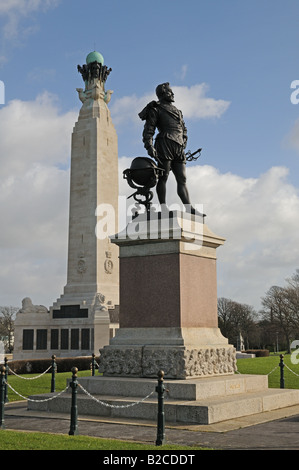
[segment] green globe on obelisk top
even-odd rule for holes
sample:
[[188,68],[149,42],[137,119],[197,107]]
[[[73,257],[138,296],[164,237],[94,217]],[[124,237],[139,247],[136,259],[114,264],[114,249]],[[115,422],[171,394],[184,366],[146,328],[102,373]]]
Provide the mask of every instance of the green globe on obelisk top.
[[104,64],[104,60],[103,55],[96,51],[93,51],[88,54],[86,58],[86,64],[89,64],[95,62],[101,63],[102,66]]

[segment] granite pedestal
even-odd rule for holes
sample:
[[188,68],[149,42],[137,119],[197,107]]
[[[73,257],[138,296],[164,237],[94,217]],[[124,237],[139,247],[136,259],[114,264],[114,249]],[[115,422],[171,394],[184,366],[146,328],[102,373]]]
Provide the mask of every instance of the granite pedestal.
[[222,335],[218,327],[217,303],[216,250],[225,240],[214,234],[203,221],[202,217],[176,211],[174,212],[143,214],[134,219],[124,230],[113,237],[111,241],[119,247],[120,285],[120,327],[108,345],[100,350],[100,370],[104,376],[147,377],[156,377],[158,370],[163,369],[166,378],[183,379],[190,377],[216,376],[235,373],[236,365],[235,350]]

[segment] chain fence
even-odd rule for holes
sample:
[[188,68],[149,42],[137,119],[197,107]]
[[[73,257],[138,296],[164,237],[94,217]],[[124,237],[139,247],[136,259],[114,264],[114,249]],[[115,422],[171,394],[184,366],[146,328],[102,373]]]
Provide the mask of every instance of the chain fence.
[[[158,386],[143,398],[137,400],[131,403],[123,405],[112,404],[101,400],[97,398],[90,393],[78,382],[77,377],[78,368],[74,367],[72,369],[73,374],[71,380],[63,390],[57,393],[54,392],[49,396],[45,398],[33,398],[27,397],[18,391],[8,383],[8,370],[10,370],[16,378],[34,380],[41,377],[52,369],[51,392],[53,388],[53,374],[55,377],[56,367],[55,359],[53,359],[52,365],[39,375],[34,377],[24,377],[16,373],[9,368],[5,359],[5,366],[0,366],[0,429],[5,429],[4,418],[4,411],[5,405],[8,401],[7,392],[8,388],[21,398],[29,402],[42,403],[48,402],[57,398],[71,388],[70,427],[69,435],[73,435],[78,434],[78,426],[77,422],[78,418],[77,403],[77,389],[80,388],[83,393],[100,405],[111,408],[120,409],[130,408],[142,403],[151,397],[155,391],[158,393],[158,411],[157,436],[156,445],[163,445],[165,434],[164,411],[164,391],[166,391],[163,382],[164,372],[159,370],[158,377]],[[94,370],[95,362],[92,363],[92,375],[94,375]]]
[[84,393],[92,399],[101,405],[112,408],[116,408],[120,409],[125,408],[129,408],[139,404],[143,402],[147,399],[153,395],[154,391],[153,391],[145,397],[140,400],[127,405],[113,405],[102,401],[93,396],[79,383],[78,384],[79,388],[81,388]]
[[[69,383],[65,388],[65,389],[54,395],[43,399],[35,399],[27,397],[23,395],[10,385],[7,380],[7,375],[8,369],[15,376],[20,379],[33,380],[37,379],[41,377],[47,373],[53,368],[55,373],[56,369],[56,365],[55,363],[49,366],[45,371],[38,375],[33,377],[25,377],[16,373],[12,369],[8,367],[6,362],[6,373],[4,377],[3,383],[4,387],[8,387],[11,391],[23,399],[32,402],[40,403],[53,400],[60,396],[64,393],[71,387]],[[100,400],[94,396],[89,393],[78,381],[77,386],[90,398],[99,404],[111,408],[127,408],[135,406],[143,402],[154,394],[154,391],[150,392],[148,395],[141,399],[132,403],[125,405],[114,405],[110,403]],[[92,366],[95,367],[100,367],[94,359]],[[4,394],[4,402],[7,403],[8,402],[7,398],[5,401],[5,394],[7,397],[7,388]]]
[[[4,366],[0,366],[0,428],[4,429],[4,405],[8,402],[7,395],[8,388],[14,393],[24,400],[38,403],[42,403],[54,400],[66,392],[71,388],[71,422],[69,434],[71,435],[78,434],[77,417],[77,390],[78,388],[91,399],[101,405],[113,409],[121,409],[130,408],[142,403],[153,396],[154,392],[158,392],[158,413],[157,438],[156,445],[163,445],[165,435],[164,410],[164,392],[168,391],[164,386],[163,382],[164,372],[159,370],[158,375],[158,386],[144,397],[128,404],[120,405],[114,404],[101,400],[93,395],[87,390],[83,386],[78,379],[77,375],[78,369],[74,367],[72,369],[72,376],[71,380],[64,389],[56,393],[53,387],[53,379],[55,385],[55,374],[57,367],[54,359],[51,365],[45,371],[38,375],[33,377],[24,377],[18,374],[8,367],[7,360]],[[8,369],[16,378],[31,380],[35,380],[40,378],[51,370],[52,368],[51,395],[45,398],[33,398],[27,397],[18,391],[8,383]],[[284,388],[284,368],[285,368],[299,378],[299,374],[292,370],[288,365],[284,363],[284,356],[280,355],[280,362],[271,371],[264,375],[268,376],[280,368],[280,388]],[[92,368],[92,375],[94,375],[94,370],[97,362],[93,361]],[[236,373],[243,374],[237,370]]]
[[299,374],[295,373],[291,368],[290,370],[290,367],[286,364],[283,365],[291,372],[298,377],[299,377]]
[[[272,369],[269,373],[265,374],[263,372],[263,375],[267,375],[268,376],[278,369],[279,367],[279,365],[278,365]],[[236,373],[242,375],[242,374],[243,373],[238,370],[236,370]]]
[[[100,400],[91,394],[78,382],[78,387],[90,398],[101,405],[111,408],[125,408],[132,407],[143,402],[154,394],[154,391],[151,392],[146,396],[140,400],[127,405],[113,405],[109,403],[104,402]],[[70,383],[65,387],[66,388],[55,395],[48,398],[42,400],[32,399],[23,395],[16,390],[8,383],[6,373],[4,385],[10,388],[10,390],[23,399],[33,402],[44,402],[53,400],[58,397],[64,393],[70,388]],[[48,368],[39,375],[32,377],[25,377],[16,373],[9,367],[9,371],[15,376],[21,379],[28,380],[34,380],[38,379],[47,373],[53,368],[55,373],[56,369],[55,364],[48,366]],[[299,374],[292,370],[288,365],[284,363],[281,357],[280,363],[276,366],[269,372],[266,374],[262,374],[268,376],[275,372],[279,367],[282,371],[284,367],[299,378]],[[235,373],[242,375],[242,374],[238,369]],[[97,368],[98,366],[95,360],[94,364]]]
[[[112,408],[128,408],[139,404],[143,402],[154,394],[154,390],[142,399],[127,405],[113,405],[109,403],[104,402],[91,395],[78,381],[77,385],[85,394],[98,403],[104,406]],[[9,387],[12,391],[23,399],[32,402],[45,402],[50,401],[58,397],[64,393],[70,388],[70,384],[67,385],[64,390],[61,391],[55,395],[44,399],[33,399],[25,396],[20,393],[11,386],[6,379],[4,382],[4,385]],[[48,372],[52,368],[52,364],[43,372],[37,376],[33,377],[24,377],[15,373],[10,369],[11,372],[17,377],[22,379],[33,380],[37,379],[41,377]]]
[[5,382],[5,386],[6,385],[16,394],[25,400],[32,402],[45,402],[50,401],[56,398],[62,394],[62,393],[66,392],[69,387],[69,385],[63,390],[52,397],[40,400],[41,399],[31,399],[28,397],[26,397],[21,394],[17,391],[7,382]]
[[22,379],[29,380],[34,380],[39,378],[48,372],[52,367],[52,365],[47,368],[49,369],[47,369],[43,372],[37,376],[33,377],[24,377],[18,374],[11,369],[11,368],[9,369],[12,374]]

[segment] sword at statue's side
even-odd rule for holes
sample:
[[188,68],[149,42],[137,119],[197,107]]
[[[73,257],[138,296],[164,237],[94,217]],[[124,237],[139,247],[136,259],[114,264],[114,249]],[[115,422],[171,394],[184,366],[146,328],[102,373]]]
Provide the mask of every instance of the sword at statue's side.
[[[186,155],[186,160],[189,161],[196,161],[201,155],[202,148],[200,148],[195,151],[196,152],[191,153],[190,149],[185,155]],[[195,156],[197,153],[198,155],[195,158]]]

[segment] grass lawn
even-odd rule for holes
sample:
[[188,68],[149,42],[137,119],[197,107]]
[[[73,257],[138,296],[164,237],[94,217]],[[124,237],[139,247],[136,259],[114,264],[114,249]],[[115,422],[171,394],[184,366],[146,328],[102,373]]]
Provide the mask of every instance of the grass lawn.
[[126,450],[138,450],[136,451],[149,450],[153,451],[160,450],[186,450],[190,451],[199,450],[208,450],[207,448],[172,445],[165,445],[157,447],[154,445],[109,439],[104,439],[85,436],[72,436],[61,434],[55,434],[4,430],[0,430],[0,450]]
[[[29,380],[23,379],[14,375],[8,375],[8,382],[14,390],[20,394],[25,397],[32,395],[51,392],[51,373],[47,373],[34,380]],[[71,372],[66,373],[56,373],[55,380],[55,391],[58,392],[64,390],[66,386],[67,379],[73,377]],[[20,396],[15,393],[8,387],[8,398],[10,402],[22,400]],[[78,377],[82,377],[91,376],[90,369],[85,371],[78,371]],[[21,376],[24,377],[29,378],[38,376],[40,374],[27,374]]]
[[[250,359],[241,359],[237,360],[238,371],[242,374],[255,374],[268,375],[268,379],[269,387],[274,388],[280,388],[280,369],[279,365],[280,359],[279,355],[277,356],[271,355],[268,357],[261,357]],[[285,388],[294,389],[299,388],[299,364],[291,364],[291,354],[284,354],[284,363],[285,365],[284,370]]]

